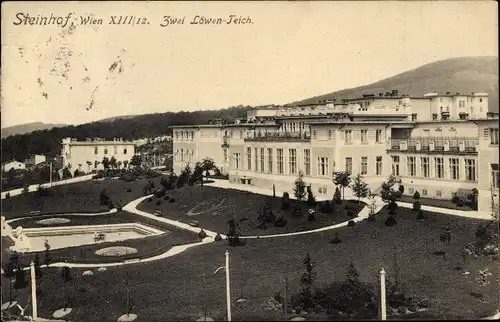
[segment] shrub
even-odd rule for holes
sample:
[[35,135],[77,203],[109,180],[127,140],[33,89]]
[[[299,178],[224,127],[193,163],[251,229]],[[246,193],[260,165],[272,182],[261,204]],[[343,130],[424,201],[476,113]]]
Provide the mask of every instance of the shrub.
[[396,211],[398,206],[395,200],[391,200],[389,203],[388,207],[389,211],[389,214],[392,216],[396,215]]
[[413,199],[417,200],[420,199],[420,193],[417,191],[416,190],[413,196]]
[[198,234],[199,238],[202,239],[206,238],[207,236],[206,232],[205,232],[202,228]]
[[159,189],[155,191],[154,196],[158,198],[164,197],[166,193],[166,190],[164,189]]
[[342,203],[342,199],[341,194],[339,187],[336,187],[334,195],[334,198],[333,199],[336,204],[340,204]]
[[152,198],[150,196],[147,200],[147,202],[152,202]]
[[7,192],[5,196],[6,199],[9,199],[11,197],[9,192]]
[[421,209],[421,205],[419,201],[415,200],[413,203],[413,210],[415,211],[419,211]]
[[319,206],[320,211],[323,213],[329,214],[333,213],[333,208],[329,201],[327,200],[322,202],[321,202]]
[[404,193],[405,189],[406,188],[402,185],[399,185],[398,191],[402,194]]
[[385,225],[390,227],[396,225],[397,223],[396,218],[395,220],[394,216],[390,216],[386,219],[385,224]]
[[369,222],[375,222],[376,220],[376,215],[374,213],[370,213],[367,219]]
[[169,203],[175,203],[176,199],[174,198],[170,198],[169,201]]
[[342,241],[339,236],[339,235],[338,231],[336,234],[335,232],[335,236],[330,240],[330,243],[335,244],[341,243]]
[[349,227],[353,227],[357,224],[352,220],[349,220],[348,223],[347,227],[348,226]]
[[292,215],[296,217],[302,217],[303,213],[302,212],[302,208],[299,206],[295,206],[292,211]]
[[452,203],[456,204],[460,201],[460,197],[458,195],[454,194],[451,200]]
[[157,200],[156,205],[161,205],[161,200]]
[[309,222],[315,222],[316,220],[313,212],[309,212],[308,219]]
[[290,208],[291,204],[288,192],[284,192],[282,198],[282,205],[281,207],[283,210],[288,209]]
[[287,224],[287,220],[282,216],[280,216],[276,221],[274,224],[275,227],[285,227]]
[[169,200],[169,197],[170,196],[166,195],[162,198],[165,200]]
[[218,233],[217,233],[214,239],[216,241],[221,241],[222,239],[221,235]]

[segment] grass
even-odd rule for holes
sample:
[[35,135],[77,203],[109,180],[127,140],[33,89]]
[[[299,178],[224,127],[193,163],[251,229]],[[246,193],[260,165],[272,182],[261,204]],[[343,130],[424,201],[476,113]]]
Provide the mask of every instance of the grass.
[[[473,209],[467,206],[460,207],[455,204],[449,200],[439,199],[426,198],[420,197],[418,200],[422,206],[429,206],[449,209],[465,211],[473,211]],[[412,203],[417,200],[410,196],[403,195],[399,199],[401,202]]]
[[[335,281],[345,280],[349,262],[354,261],[359,271],[361,280],[376,285],[380,268],[385,268],[390,279],[395,277],[395,258],[400,270],[398,274],[402,290],[407,294],[423,295],[429,298],[430,306],[424,317],[438,319],[452,318],[463,319],[477,318],[492,314],[497,309],[498,262],[485,258],[463,260],[459,254],[459,250],[474,239],[475,228],[482,221],[438,214],[426,213],[427,219],[423,222],[416,221],[414,213],[406,209],[398,209],[397,226],[390,227],[384,226],[385,209],[374,222],[363,221],[354,227],[344,227],[337,230],[343,242],[335,245],[328,242],[335,232],[325,232],[290,237],[250,240],[245,247],[229,248],[230,254],[233,309],[233,320],[283,320],[283,313],[263,311],[261,304],[279,290],[284,294],[283,277],[289,276],[289,295],[299,291],[299,280],[303,271],[302,260],[308,251],[315,263],[316,278],[315,285],[322,286]],[[225,240],[214,244],[201,246],[164,260],[108,269],[104,272],[94,272],[94,276],[77,278],[78,288],[86,288],[87,292],[75,292],[74,304],[75,312],[67,317],[73,321],[113,321],[126,310],[126,283],[128,283],[134,304],[133,312],[141,319],[149,321],[182,320],[194,320],[203,314],[203,305],[207,306],[209,316],[215,319],[223,319],[225,315],[225,286],[223,274],[212,275],[216,268],[224,264],[224,252],[228,247]],[[48,269],[40,281],[41,297],[39,305],[39,315],[46,317],[62,306],[62,292],[52,292],[61,287],[62,282],[56,269]],[[493,274],[490,285],[480,287],[474,280],[478,269],[488,268]],[[443,244],[438,240],[442,227],[451,226],[453,238],[450,244]],[[30,295],[27,287],[17,299],[23,304]],[[235,302],[242,292],[247,301],[242,307]],[[447,251],[447,258],[434,255],[434,251]],[[472,273],[466,276],[456,267],[469,269]],[[326,320],[328,316],[314,315],[315,319]],[[477,294],[481,294],[484,300],[479,299]],[[80,276],[83,269],[76,271]],[[1,290],[6,296],[6,288]]]
[[[33,193],[23,194],[2,200],[2,215],[8,219],[27,216],[30,211],[40,211],[44,213],[85,212],[97,212],[109,210],[108,208],[100,206],[100,194],[103,189],[107,190],[109,196],[116,206],[118,204],[123,205],[143,195],[143,188],[150,179],[143,179],[129,182],[107,179],[99,181],[90,180],[83,182],[53,187],[51,190],[53,194],[49,196],[37,196],[36,192]],[[156,186],[159,186],[159,178],[152,179]],[[131,192],[126,191],[131,188]]]
[[[325,214],[318,211],[315,216],[316,222],[308,222],[308,209],[315,207],[310,207],[304,202],[291,201],[292,207],[288,210],[281,210],[281,198],[262,195],[231,189],[224,189],[207,186],[188,186],[166,192],[169,198],[175,198],[176,202],[172,203],[167,200],[153,197],[151,203],[146,200],[139,205],[137,209],[152,213],[160,209],[167,218],[181,221],[187,223],[194,221],[199,222],[199,227],[225,234],[229,230],[228,220],[233,219],[238,222],[243,235],[264,235],[309,230],[330,225],[348,220],[353,217],[347,216],[345,206],[349,207],[356,216],[365,205],[352,201],[347,201],[341,205],[334,205],[335,210],[333,214]],[[275,217],[283,216],[287,221],[287,227],[274,227],[272,223],[268,224],[265,230],[257,228],[259,224],[258,215],[266,203],[270,204]],[[294,216],[291,210],[295,205],[301,208],[303,215],[299,217]],[[191,216],[187,215],[190,211],[197,214]],[[155,204],[160,201],[160,205]]]

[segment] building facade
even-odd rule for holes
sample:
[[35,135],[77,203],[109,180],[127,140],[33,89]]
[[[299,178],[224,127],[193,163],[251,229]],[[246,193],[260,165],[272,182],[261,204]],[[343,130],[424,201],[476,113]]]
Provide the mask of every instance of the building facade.
[[488,113],[488,102],[486,93],[472,93],[468,95],[428,93],[420,97],[411,97],[394,92],[376,95],[365,95],[356,99],[325,101],[315,104],[288,106],[259,113],[252,111],[252,116],[261,115],[258,119],[253,117],[237,124],[184,126],[174,127],[174,171],[178,173],[188,162],[192,165],[206,157],[213,158],[217,166],[227,174],[232,182],[286,190],[291,190],[298,173],[302,172],[316,195],[333,196],[334,188],[332,177],[334,172],[346,171],[354,175],[361,174],[372,190],[376,192],[389,175],[393,174],[400,178],[405,188],[405,194],[412,195],[417,190],[423,198],[451,199],[453,195],[470,193],[475,187],[479,192],[478,202],[480,210],[487,211],[490,206],[492,193],[498,198],[498,116]]
[[46,161],[46,156],[44,155],[30,155],[24,162],[26,168],[30,169],[37,165]]
[[112,141],[106,141],[99,139],[88,139],[84,141],[80,141],[70,138],[66,138],[62,140],[62,148],[61,155],[63,159],[63,167],[70,167],[72,171],[77,170],[87,172],[103,169],[102,160],[106,157],[110,160],[113,156],[116,161],[123,165],[124,161],[129,162],[135,153],[135,146],[133,142],[125,141],[119,139],[115,139]]

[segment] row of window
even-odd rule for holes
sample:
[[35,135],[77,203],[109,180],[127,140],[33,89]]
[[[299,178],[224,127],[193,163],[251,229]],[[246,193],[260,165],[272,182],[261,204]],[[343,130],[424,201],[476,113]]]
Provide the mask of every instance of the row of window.
[[[477,181],[476,159],[464,159],[463,163],[464,167],[464,173],[465,177],[461,179],[460,162],[460,158],[447,158],[449,171],[447,176],[445,170],[445,158],[441,157],[436,157],[432,158],[428,157],[419,157],[420,165],[420,174],[417,173],[417,157],[413,156],[407,156],[407,166],[406,171],[403,175],[414,177],[445,179],[472,181]],[[398,176],[402,175],[400,164],[400,156],[392,156],[392,173]],[[431,161],[433,161],[433,165],[431,165]],[[432,169],[434,170],[432,174]]]
[[496,128],[485,129],[485,133],[489,134],[490,144],[493,145],[498,145],[499,143],[499,130],[500,129]]
[[[119,147],[115,146],[113,148],[113,154],[118,154],[118,148]],[[94,149],[94,154],[97,155],[99,154],[99,149],[100,148],[96,147]],[[108,148],[106,147],[104,147],[103,154],[106,155],[108,154]],[[123,148],[123,154],[127,154],[127,148]]]
[[191,162],[195,161],[194,158],[194,150],[182,149],[178,150],[176,150],[174,156],[175,161],[184,161]]
[[[353,142],[353,130],[344,130],[344,140],[346,144],[349,144]],[[368,144],[368,129],[361,129],[360,131],[359,129],[361,143],[366,144]],[[383,139],[382,133],[383,134],[382,130],[375,130],[375,143],[382,143]],[[333,136],[334,130],[328,130],[328,140],[331,140]],[[312,130],[312,139],[316,139],[317,135],[316,130]]]
[[194,131],[175,131],[175,140],[194,140]]

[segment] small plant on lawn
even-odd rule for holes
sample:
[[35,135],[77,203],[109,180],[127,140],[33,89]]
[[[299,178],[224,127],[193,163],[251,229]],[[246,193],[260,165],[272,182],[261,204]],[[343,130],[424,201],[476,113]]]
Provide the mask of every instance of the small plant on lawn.
[[156,203],[156,205],[161,205],[161,200],[158,200]]
[[417,211],[417,220],[424,220],[425,218],[425,216],[422,210],[418,210],[420,211]]
[[331,239],[330,243],[335,244],[341,243],[343,241],[340,238],[339,234],[340,233],[336,232],[334,237]]
[[305,199],[306,195],[306,185],[303,179],[304,174],[302,173],[304,172],[300,171],[298,176],[294,183],[294,185],[293,189],[295,198],[299,201],[301,201]]
[[345,193],[345,188],[349,186],[351,182],[350,173],[344,171],[342,172],[334,172],[332,182],[337,186],[341,186],[342,188],[342,200],[344,200],[345,196],[344,191]]
[[227,237],[229,245],[234,247],[235,246],[241,245],[239,237],[240,235],[237,230],[237,228],[236,223],[234,219],[232,219],[227,222],[229,226],[229,230],[227,234]]
[[217,233],[214,239],[216,241],[221,241],[222,239],[221,235],[218,233]]
[[333,200],[336,204],[341,204],[342,202],[342,198],[341,193],[339,187],[336,187],[335,190]]
[[106,188],[103,188],[100,194],[100,204],[101,206],[105,206],[108,205],[109,199],[109,197]]
[[356,225],[354,221],[353,220],[349,220],[348,225],[346,226],[350,227],[354,227]]
[[284,192],[282,198],[282,204],[281,208],[284,210],[289,209],[291,205],[291,204],[288,192]]
[[151,197],[147,199],[147,202],[152,202],[153,200]]
[[174,198],[170,198],[169,201],[169,203],[175,203],[176,201],[176,199]]
[[369,194],[369,189],[367,184],[363,181],[362,177],[359,173],[354,179],[353,183],[352,183],[351,187],[356,197],[358,198],[358,203],[360,200],[360,198],[364,198],[368,196]]
[[395,216],[397,211],[398,206],[395,200],[393,198],[390,202],[389,200],[388,209],[388,211],[390,216]]
[[308,186],[307,189],[307,204],[310,206],[315,206],[316,204],[316,200],[314,194],[313,194],[311,186]]
[[39,255],[40,254],[36,253],[33,260],[35,271],[35,275],[37,278],[41,277],[42,274],[40,266],[40,260]]
[[413,199],[417,200],[420,199],[420,193],[417,191],[416,190],[413,196]]
[[400,184],[398,190],[401,194],[402,196],[404,194],[405,188],[402,184]]
[[7,192],[5,196],[5,199],[10,199],[10,197],[11,197],[9,192]]
[[419,201],[417,200],[416,199],[413,203],[413,211],[417,212],[421,210],[421,205]]
[[397,223],[397,222],[394,216],[390,215],[386,218],[385,225],[390,227],[396,225]]
[[51,247],[47,240],[46,242],[45,240],[44,245],[44,249],[45,247],[44,254],[44,263],[48,268],[49,264],[50,266],[51,260],[50,252],[49,252]]

